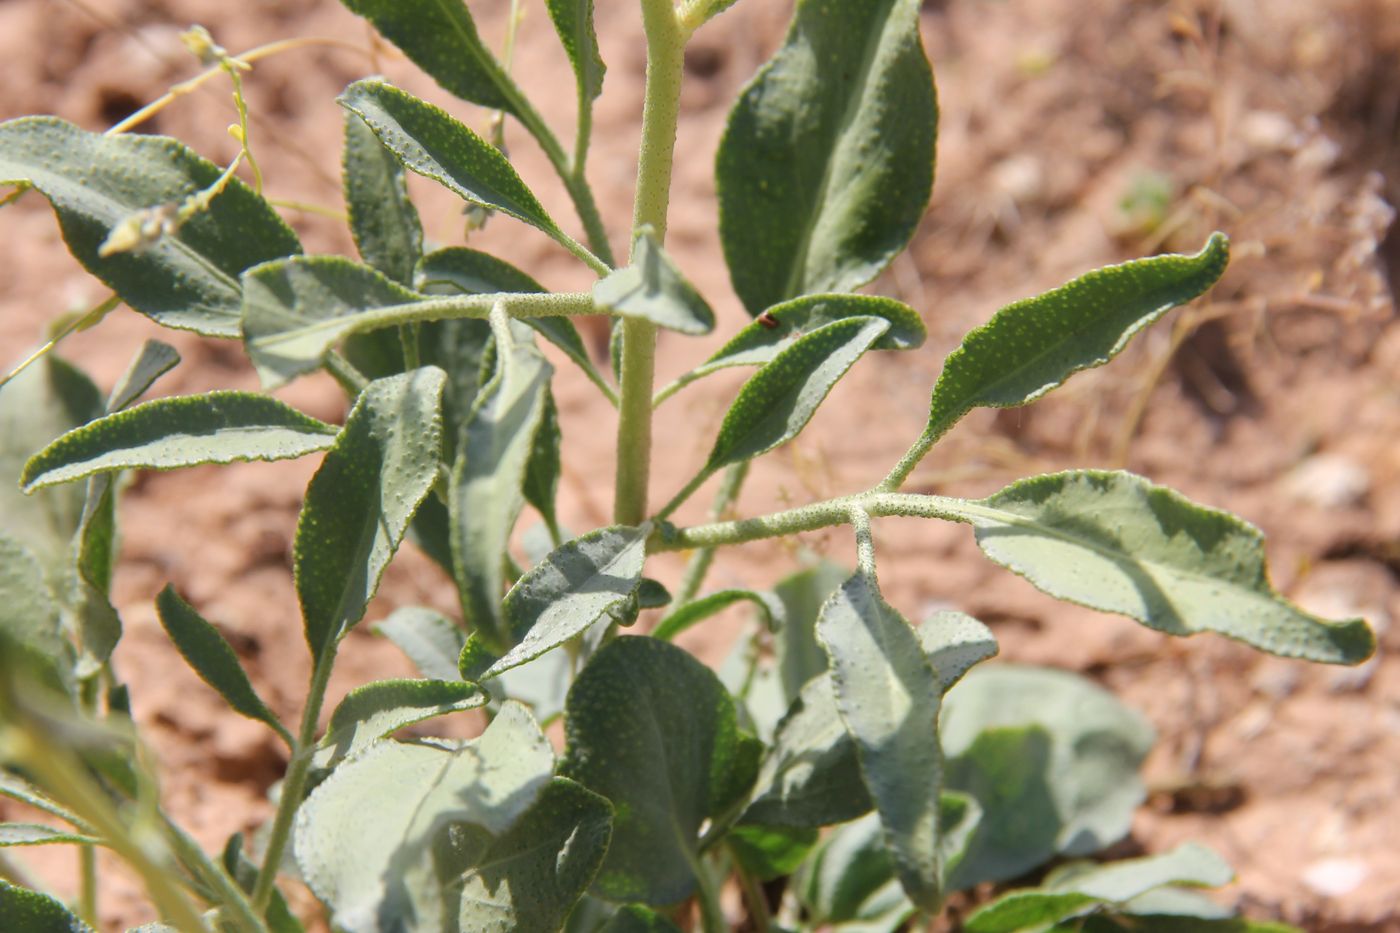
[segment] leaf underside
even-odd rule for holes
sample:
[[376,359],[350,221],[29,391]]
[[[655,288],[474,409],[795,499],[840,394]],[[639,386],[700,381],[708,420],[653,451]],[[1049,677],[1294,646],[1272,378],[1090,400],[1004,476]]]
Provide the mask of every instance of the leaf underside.
[[223,170],[173,139],[130,134],[108,135],[90,133],[54,117],[26,117],[0,124],[0,184],[28,182],[46,196],[57,213],[66,244],[78,262],[112,288],[126,304],[166,326],[218,337],[239,336],[240,274],[255,264],[301,252],[297,237],[266,202],[235,177],[211,203],[176,230],[145,249],[100,257],[99,250],[114,227],[138,211],[179,203],[214,182]]

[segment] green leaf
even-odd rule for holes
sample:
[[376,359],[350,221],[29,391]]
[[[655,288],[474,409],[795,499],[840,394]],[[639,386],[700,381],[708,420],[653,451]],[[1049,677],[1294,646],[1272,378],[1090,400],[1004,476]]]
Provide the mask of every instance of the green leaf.
[[[251,893],[256,883],[259,868],[251,862],[243,852],[243,834],[236,833],[227,840],[220,860],[226,872],[246,893]],[[272,897],[264,915],[269,933],[304,933],[304,927],[290,909],[282,892],[274,887]]]
[[377,30],[398,47],[417,65],[445,89],[459,97],[482,106],[514,113],[514,106],[500,91],[505,74],[480,37],[468,8],[462,0],[343,0],[348,9],[371,22]]
[[886,320],[891,328],[871,346],[878,350],[905,350],[921,347],[926,338],[926,328],[918,313],[903,303],[879,296],[826,294],[798,298],[767,309],[765,313],[770,324],[760,321],[753,321],[740,330],[728,343],[692,372],[692,376],[698,377],[723,368],[745,365],[766,365],[782,350],[800,338],[836,321],[856,317],[878,317]]
[[461,675],[470,680],[488,679],[539,656],[587,630],[632,599],[640,583],[649,527],[611,526],[568,541],[523,575],[506,596],[502,607],[507,650],[497,658],[485,641],[475,635],[469,640],[461,660]]
[[593,286],[593,297],[597,307],[627,318],[648,321],[658,326],[689,335],[703,335],[713,330],[715,322],[713,312],[702,296],[684,277],[661,247],[650,228],[644,228],[634,242],[631,264],[609,274]]
[[681,933],[680,928],[666,917],[638,904],[629,904],[621,907],[597,933]]
[[41,791],[22,778],[6,771],[0,770],[0,795],[14,800],[80,827],[84,825],[81,819],[59,804],[51,800]]
[[1212,630],[1277,655],[1330,663],[1357,664],[1374,653],[1375,635],[1362,619],[1331,623],[1301,610],[1278,594],[1268,580],[1261,532],[1233,515],[1196,505],[1174,491],[1122,472],[1074,471],[1031,478],[1014,484],[978,503],[987,507],[971,516],[979,546],[994,561],[1010,569],[1053,596],[1104,611],[1124,614],[1154,629],[1179,636]]
[[374,682],[351,691],[335,709],[325,734],[317,745],[326,753],[317,762],[323,767],[330,767],[355,755],[401,728],[432,718],[484,706],[487,695],[475,685],[460,681],[399,679],[388,679]]
[[759,456],[790,440],[802,430],[835,384],[871,345],[890,328],[884,318],[852,318],[833,322],[786,347],[747,381],[727,413],[705,467],[710,473],[724,466]]
[[393,642],[410,659],[425,677],[437,680],[452,680],[458,677],[458,659],[467,636],[458,625],[434,610],[422,607],[405,607],[396,610],[384,621],[373,625],[371,629]]
[[745,873],[761,881],[768,881],[791,875],[803,862],[818,840],[820,834],[816,828],[771,827],[758,826],[738,826],[725,835],[725,843],[730,853],[742,867]]
[[[541,293],[547,291],[537,281],[515,267],[491,255],[462,247],[448,247],[430,253],[420,262],[416,278],[418,288],[425,293],[453,292],[472,295],[504,292]],[[615,402],[615,395],[597,371],[586,347],[573,322],[565,316],[528,317],[524,322],[560,350]]]
[[[352,334],[400,323],[392,315],[423,301],[423,297],[370,268],[341,257],[317,256],[263,264],[244,275],[243,330],[246,349],[265,386],[272,387],[319,368],[328,352],[341,340]],[[485,317],[489,308],[484,305],[474,311],[464,307],[460,316]]]
[[365,79],[350,85],[338,100],[345,107],[362,118],[385,145],[410,170],[438,182],[471,204],[505,213],[535,227],[558,240],[563,234],[503,154],[494,146],[442,110],[378,79]]
[[825,838],[794,880],[794,889],[814,925],[829,924],[835,930],[866,930],[893,933],[914,910],[896,879],[892,860],[883,842],[883,832],[876,814],[838,827]]
[[37,824],[0,822],[0,847],[29,846],[53,844],[75,844],[90,845],[100,842],[96,838]]
[[558,529],[556,498],[561,469],[560,443],[561,439],[557,409],[552,392],[547,386],[544,393],[544,406],[540,422],[535,434],[521,489],[526,501],[539,512],[548,527]]
[[437,480],[441,445],[440,399],[445,377],[440,369],[428,368],[372,382],[360,395],[343,428],[308,488],[296,531],[293,556],[296,583],[312,657],[318,660],[362,617],[383,572],[402,539],[412,515]]
[[664,905],[680,901],[694,891],[699,829],[706,820],[717,815],[734,793],[735,773],[742,769],[741,743],[731,698],[713,673],[683,650],[651,638],[620,636],[605,645],[577,677],[569,693],[566,710],[566,756],[559,771],[613,802],[615,810],[613,841],[593,890],[606,899]]
[[113,229],[139,211],[178,203],[212,184],[223,171],[174,139],[127,134],[109,135],[90,133],[54,117],[26,117],[0,124],[0,184],[27,182],[42,192],[56,210],[66,244],[82,265],[118,293],[125,303],[163,325],[220,337],[238,336],[241,271],[261,262],[301,252],[296,236],[267,203],[235,177],[209,205],[176,230],[141,250],[100,257],[99,250]]
[[873,580],[863,572],[853,575],[824,607],[817,623],[818,638],[831,656],[831,681],[838,711],[855,743],[861,775],[878,813],[902,886],[913,902],[927,912],[934,912],[942,905],[938,859],[938,794],[941,783],[941,752],[938,742],[938,717],[942,692],[938,679],[909,623],[883,600]]
[[60,902],[46,895],[14,885],[0,879],[0,929],[19,931],[26,933],[94,933],[93,929],[73,914]]
[[612,808],[605,799],[564,778],[556,778],[541,791],[533,807],[491,845],[482,859],[464,874],[459,928],[477,933],[513,933],[526,930],[557,931],[593,879],[607,850],[611,832]]
[[[742,823],[799,826],[821,826],[851,820],[869,811],[873,804],[862,777],[856,747],[839,714],[831,678],[824,672],[805,683],[779,724],[757,780],[752,801],[741,819]],[[960,613],[936,613],[915,632],[925,657],[936,674],[940,693],[946,693],[972,665],[996,654],[997,645],[989,630],[980,622]],[[803,584],[800,590],[814,596],[839,568],[825,565],[784,582],[792,595],[794,582]]]
[[194,671],[226,700],[233,710],[244,716],[264,723],[274,730],[290,747],[295,745],[293,738],[256,693],[232,648],[217,629],[167,585],[156,598],[156,607],[161,624],[177,649]]
[[932,394],[930,415],[925,437],[937,439],[974,407],[1018,407],[1041,397],[1079,371],[1107,363],[1134,335],[1172,308],[1200,296],[1218,280],[1228,263],[1228,238],[1217,232],[1197,255],[1163,255],[1099,269],[1047,293],[1006,306],[986,324],[968,333],[959,348],[949,355]]
[[422,257],[417,267],[414,280],[418,289],[426,293],[442,290],[465,294],[485,294],[499,292],[541,293],[547,290],[532,277],[509,263],[487,253],[463,247],[446,247],[429,253]]
[[1062,884],[1047,884],[1039,889],[1013,891],[980,908],[966,920],[967,933],[1015,933],[1022,930],[1039,930],[1048,925],[1085,913],[1087,908],[1100,905],[1122,908],[1134,899],[1163,886],[1176,885],[1219,887],[1232,881],[1234,871],[1213,852],[1191,842],[1161,855],[1110,863],[1078,872]]
[[21,479],[26,492],[99,474],[127,469],[166,470],[202,464],[258,460],[268,461],[295,458],[331,447],[337,430],[273,398],[247,392],[217,391],[195,396],[161,398],[97,419],[58,438],[26,463]]
[[454,569],[466,621],[490,644],[502,646],[509,642],[501,601],[505,583],[504,566],[511,533],[524,503],[523,486],[544,416],[552,368],[529,338],[530,330],[504,321],[495,329],[497,369],[490,381],[482,388],[461,431],[449,489]]
[[996,655],[999,649],[997,641],[985,624],[966,614],[954,611],[940,611],[932,614],[916,630],[920,644],[939,681],[941,692],[946,694],[973,666]]
[[46,585],[42,566],[29,550],[6,534],[0,532],[0,632],[6,640],[32,657],[28,660],[42,664],[60,682],[70,679],[74,660],[72,647],[63,633],[58,607],[50,590]]
[[102,396],[86,375],[51,353],[12,379],[0,392],[0,490],[0,528],[29,550],[42,566],[52,589],[60,591],[66,590],[72,563],[71,543],[80,526],[86,499],[85,490],[79,486],[44,490],[27,495],[21,492],[18,482],[28,458],[64,433],[104,414]]
[[181,360],[178,352],[171,346],[160,341],[147,339],[143,344],[130,365],[114,386],[106,404],[106,411],[110,413],[126,409],[151,387],[158,378],[171,370]]
[[500,837],[526,812],[550,781],[554,755],[547,740],[522,705],[506,702],[481,737],[461,744],[404,744],[392,741],[379,742],[339,767],[311,793],[298,814],[294,849],[307,884],[332,910],[333,926],[355,933],[375,933],[387,929],[450,929],[459,912],[460,890],[438,879],[437,864],[459,860],[458,844],[469,845],[482,833]]
[[909,241],[928,202],[932,186],[937,110],[931,70],[921,47],[918,29],[919,0],[800,0],[784,45],[744,90],[730,115],[715,164],[722,240],[735,289],[752,315],[789,298],[816,292],[849,292],[874,278]]
[[756,607],[758,615],[764,627],[770,631],[779,630],[785,617],[785,609],[781,600],[773,593],[738,589],[730,589],[713,593],[678,608],[661,620],[651,633],[652,637],[670,641],[685,630],[739,602],[747,601]]
[[828,655],[816,639],[816,623],[822,607],[851,574],[850,568],[823,560],[813,566],[789,575],[774,586],[774,592],[784,605],[786,621],[776,634],[774,644],[778,670],[786,702],[791,705],[808,682],[828,670]]
[[967,793],[976,799],[984,815],[965,856],[948,879],[948,890],[963,889],[981,882],[1014,878],[1058,854],[1083,855],[1105,848],[1128,833],[1133,812],[1145,796],[1137,771],[1153,742],[1153,732],[1140,716],[1085,679],[1063,672],[1002,664],[972,670],[945,698],[940,730],[945,760],[945,789]]
[[581,109],[587,106],[601,94],[606,67],[601,57],[594,25],[594,0],[546,0],[549,14],[575,72]]
[[418,213],[408,196],[402,163],[384,147],[363,120],[351,113],[346,113],[343,181],[350,228],[360,254],[366,262],[400,284],[412,287],[416,266],[422,254],[423,235]]

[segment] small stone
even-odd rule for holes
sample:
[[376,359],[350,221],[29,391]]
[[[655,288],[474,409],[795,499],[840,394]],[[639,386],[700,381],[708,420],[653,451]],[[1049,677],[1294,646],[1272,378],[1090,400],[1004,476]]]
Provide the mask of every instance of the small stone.
[[1297,466],[1287,480],[1287,489],[1290,495],[1303,502],[1325,508],[1342,508],[1358,505],[1368,493],[1371,485],[1369,475],[1363,467],[1346,457],[1335,454],[1318,454],[1307,459]]
[[1370,873],[1369,866],[1362,859],[1343,857],[1321,859],[1307,866],[1302,873],[1302,882],[1311,890],[1326,897],[1339,898],[1352,893],[1366,881]]

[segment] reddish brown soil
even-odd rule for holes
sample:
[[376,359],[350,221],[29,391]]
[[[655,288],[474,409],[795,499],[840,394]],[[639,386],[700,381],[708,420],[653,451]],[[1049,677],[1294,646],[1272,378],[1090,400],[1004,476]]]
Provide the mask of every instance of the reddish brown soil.
[[[758,467],[737,511],[745,515],[864,487],[879,478],[920,430],[943,353],[999,306],[1094,267],[1160,248],[1195,249],[1215,227],[1232,233],[1235,262],[1211,296],[1161,323],[1108,368],[1083,375],[1036,408],[970,416],[920,469],[911,488],[984,494],[1021,475],[1072,466],[1124,466],[1255,521],[1268,535],[1275,583],[1306,606],[1333,617],[1363,614],[1382,632],[1379,657],[1357,670],[1322,668],[1265,658],[1215,636],[1174,642],[1121,620],[1057,604],[980,558],[964,528],[892,519],[876,527],[888,596],[912,618],[950,604],[994,624],[1006,656],[1085,671],[1149,715],[1161,734],[1147,774],[1155,790],[1126,849],[1157,851],[1188,837],[1217,847],[1240,871],[1223,896],[1258,918],[1283,918],[1311,930],[1400,930],[1400,635],[1390,622],[1400,611],[1400,335],[1389,278],[1400,275],[1400,237],[1387,235],[1400,185],[1400,4],[1393,0],[1182,0],[1144,5],[1125,0],[928,0],[923,24],[942,99],[939,182],[921,235],[876,287],[911,302],[925,316],[932,337],[924,350],[857,368],[799,440]],[[266,731],[235,717],[183,666],[153,618],[152,595],[170,581],[232,638],[265,698],[288,719],[297,715],[307,668],[287,557],[300,494],[314,461],[137,476],[123,504],[124,558],[116,589],[127,632],[117,660],[163,768],[167,804],[209,848],[266,816],[264,794],[284,763]],[[367,47],[367,30],[333,0],[6,0],[0,4],[0,118],[49,111],[98,130],[195,72],[176,32],[198,21],[233,51],[283,37],[326,36]],[[745,318],[731,295],[715,235],[712,158],[729,100],[781,38],[787,3],[744,0],[698,34],[688,64],[669,248],[714,302],[722,327],[705,342],[665,336],[659,349],[662,380],[694,364]],[[248,78],[254,140],[272,196],[338,207],[339,90],[375,69],[483,127],[486,117],[459,105],[391,53],[313,47],[266,60]],[[104,291],[65,254],[48,206],[32,195],[0,213],[6,272],[0,280],[0,366],[20,359],[58,312],[97,302]],[[644,54],[634,1],[598,0],[608,74],[590,172],[618,247],[629,220]],[[175,342],[185,362],[157,388],[163,394],[257,385],[238,348],[165,332],[125,311],[63,347],[106,387],[148,336]],[[578,531],[606,522],[611,496],[610,414],[595,392],[564,363],[557,387],[566,442],[563,520]],[[711,438],[737,380],[716,377],[661,409],[652,495],[668,498]],[[514,68],[551,122],[572,133],[573,87],[542,9],[528,3]],[[232,156],[228,87],[217,82],[164,111],[145,129],[181,136],[218,161]],[[588,276],[541,235],[498,219],[474,241],[520,263],[553,288],[584,287]],[[370,620],[406,603],[452,607],[451,587],[417,553],[394,566]],[[795,564],[796,546],[754,545],[722,555],[710,582],[766,585]],[[408,670],[405,662],[364,627],[348,642],[333,690]],[[557,218],[573,216],[532,141],[510,126],[510,152]],[[461,242],[463,221],[452,198],[414,182],[429,234],[440,243]],[[328,379],[308,379],[278,393],[321,418],[340,418],[345,402]],[[112,870],[103,907],[111,929],[146,917],[137,884]],[[349,251],[345,232],[325,219],[289,211],[310,251]],[[704,658],[718,658],[743,621],[727,619],[690,640]],[[1169,195],[1158,214],[1125,211],[1124,198],[1157,182]],[[59,891],[72,891],[72,861],[60,852],[36,863]],[[847,536],[806,535],[802,547],[850,562]],[[507,3],[471,0],[487,35],[502,35]],[[703,495],[679,518],[701,518]]]

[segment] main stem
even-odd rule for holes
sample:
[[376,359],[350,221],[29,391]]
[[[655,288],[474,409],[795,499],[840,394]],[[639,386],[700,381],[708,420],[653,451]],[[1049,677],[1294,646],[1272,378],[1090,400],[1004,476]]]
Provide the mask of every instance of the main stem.
[[281,789],[278,807],[268,839],[263,863],[257,876],[251,896],[252,906],[259,916],[265,914],[271,899],[280,865],[289,839],[294,817],[304,794],[309,768],[316,749],[316,731],[334,659],[334,647],[323,652],[316,658],[296,745]]
[[[648,57],[633,231],[650,225],[658,242],[664,242],[677,127],[685,38],[671,0],[642,0],[643,22],[647,39]],[[646,518],[651,446],[656,329],[652,323],[628,318],[623,323],[622,355],[614,519],[619,524],[638,525]]]

